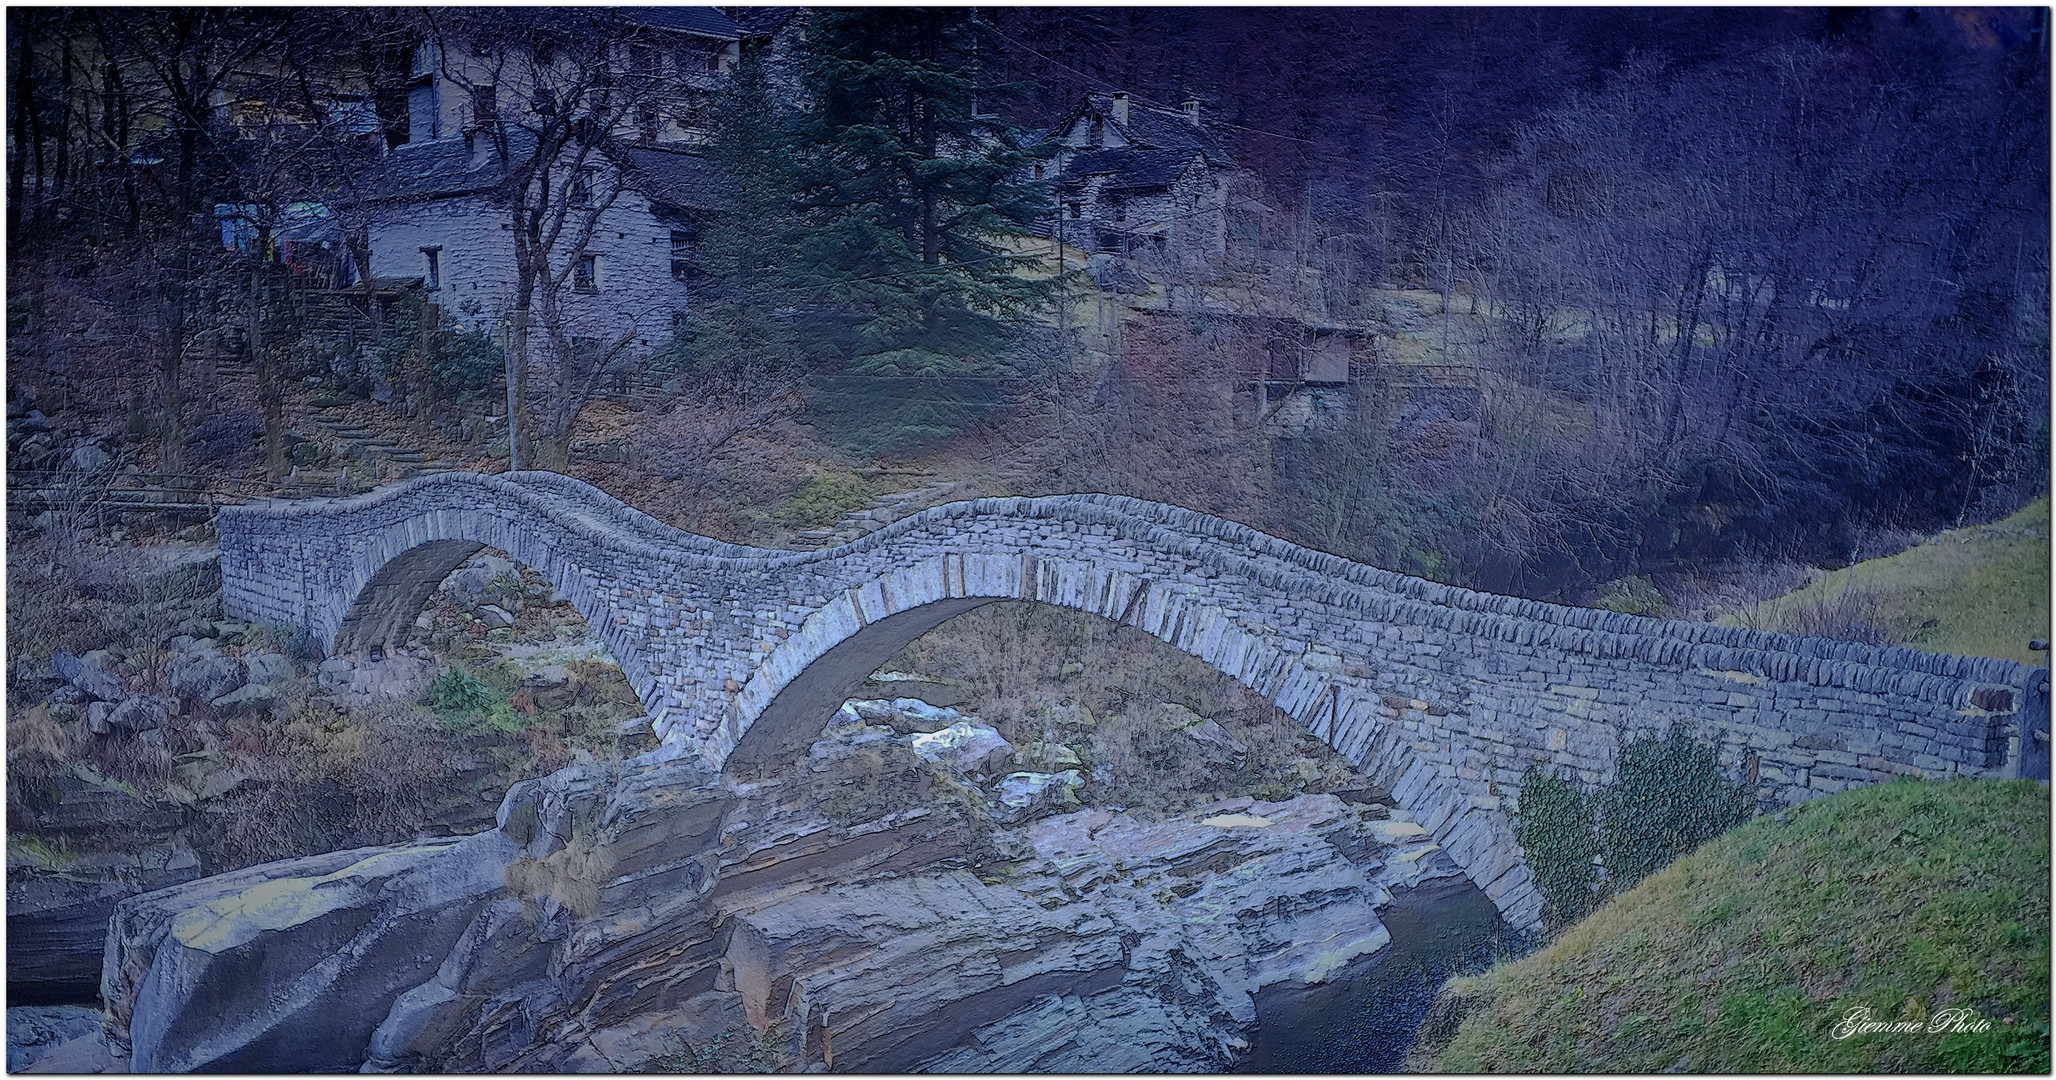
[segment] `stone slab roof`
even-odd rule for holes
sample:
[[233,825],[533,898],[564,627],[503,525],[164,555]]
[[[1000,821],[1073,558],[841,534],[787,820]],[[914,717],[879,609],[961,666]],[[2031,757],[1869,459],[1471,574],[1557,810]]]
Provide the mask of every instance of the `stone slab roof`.
[[1202,124],[1196,124],[1184,113],[1131,102],[1126,124],[1113,122],[1113,95],[1092,92],[1055,130],[1067,131],[1080,115],[1092,113],[1115,125],[1122,135],[1134,148],[1150,150],[1188,150],[1202,152],[1214,165],[1232,165],[1232,158],[1225,149]]
[[700,7],[664,6],[660,7],[636,7],[619,9],[628,17],[641,24],[655,29],[679,31],[734,40],[741,36],[741,30],[729,17],[716,8]]
[[697,153],[648,147],[637,147],[625,151],[628,181],[661,211],[674,211],[712,208],[717,186],[713,166]]
[[1192,162],[1201,158],[1203,153],[1195,149],[1153,150],[1125,147],[1091,151],[1077,156],[1067,163],[1059,179],[1060,187],[1076,187],[1092,176],[1103,175],[1110,177],[1105,189],[1115,191],[1143,190],[1169,186]]

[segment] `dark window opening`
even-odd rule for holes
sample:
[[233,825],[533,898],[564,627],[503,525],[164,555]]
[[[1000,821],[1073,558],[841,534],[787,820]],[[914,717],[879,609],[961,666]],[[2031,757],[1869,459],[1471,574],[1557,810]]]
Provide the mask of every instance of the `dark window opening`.
[[573,275],[572,283],[575,292],[592,293],[599,291],[597,256],[590,254],[582,254],[578,258]]
[[676,281],[685,282],[696,280],[701,274],[698,263],[699,229],[697,224],[689,223],[670,232],[671,275]]
[[573,206],[583,206],[589,204],[593,195],[593,169],[580,169],[571,178],[567,186],[567,198]]
[[422,251],[425,261],[423,285],[425,289],[432,290],[440,289],[440,247],[423,247]]
[[652,142],[656,141],[659,135],[660,113],[658,107],[653,103],[645,103],[637,106],[637,120],[640,137],[645,141]]
[[478,86],[471,91],[473,122],[480,125],[489,124],[497,120],[496,88],[492,86]]

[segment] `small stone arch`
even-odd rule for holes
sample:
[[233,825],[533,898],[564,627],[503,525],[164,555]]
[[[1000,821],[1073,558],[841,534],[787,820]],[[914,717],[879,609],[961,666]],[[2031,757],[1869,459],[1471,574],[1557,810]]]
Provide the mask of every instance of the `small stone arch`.
[[523,527],[513,516],[434,513],[394,523],[363,538],[336,587],[331,605],[316,618],[315,637],[330,655],[367,652],[373,648],[392,649],[405,641],[410,628],[442,581],[479,551],[489,547],[503,551],[517,563],[541,574],[593,629],[647,709],[661,698],[651,665],[615,617],[614,608],[590,585],[594,577],[562,554],[560,546],[538,529]]

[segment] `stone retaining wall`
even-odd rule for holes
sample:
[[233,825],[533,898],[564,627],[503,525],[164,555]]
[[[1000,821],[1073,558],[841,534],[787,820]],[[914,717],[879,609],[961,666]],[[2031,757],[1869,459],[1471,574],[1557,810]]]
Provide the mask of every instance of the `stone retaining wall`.
[[481,543],[499,548],[547,576],[595,627],[642,698],[665,742],[718,765],[776,767],[815,735],[841,698],[896,649],[949,616],[996,599],[1035,599],[1129,623],[1207,662],[1276,703],[1394,792],[1517,925],[1534,923],[1540,906],[1512,836],[1510,811],[1527,768],[1542,763],[1603,783],[1624,740],[1681,726],[1719,748],[1723,764],[1776,805],[1891,776],[2012,775],[2020,770],[2023,714],[2047,718],[2048,671],[2013,663],[1613,614],[1463,590],[1352,563],[1205,514],[1111,495],[983,499],[927,509],[836,549],[799,553],[747,548],[678,532],[567,476],[436,475],[353,498],[229,507],[220,517],[224,606],[248,618],[303,625],[332,652],[396,644],[438,578]]

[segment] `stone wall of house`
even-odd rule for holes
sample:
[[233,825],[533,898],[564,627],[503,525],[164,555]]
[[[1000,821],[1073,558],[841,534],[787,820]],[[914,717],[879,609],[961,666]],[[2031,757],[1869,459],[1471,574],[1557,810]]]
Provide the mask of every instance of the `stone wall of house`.
[[1508,817],[1528,768],[1541,765],[1605,783],[1623,741],[1680,727],[1718,748],[1723,764],[1773,806],[1892,776],[2008,775],[2021,768],[2022,716],[2047,717],[2048,671],[2019,664],[1644,618],[1472,592],[1355,564],[1193,511],[1109,495],[980,500],[932,508],[833,550],[799,553],[747,548],[680,533],[575,480],[550,473],[433,476],[354,498],[228,507],[220,517],[225,607],[251,619],[304,625],[325,647],[348,652],[409,624],[391,615],[445,559],[400,556],[430,543],[491,544],[544,573],[596,628],[645,702],[665,743],[714,763],[767,762],[818,732],[834,705],[884,658],[947,616],[994,599],[1040,600],[1131,624],[1223,671],[1272,701],[1387,786],[1517,924],[1533,923],[1540,910]]
[[[427,263],[422,248],[439,246],[441,285],[432,298],[461,323],[473,306],[485,318],[496,318],[510,308],[516,277],[510,215],[477,194],[413,203],[370,228],[373,273],[386,278],[422,276]],[[648,199],[636,191],[624,191],[603,211],[587,250],[598,257],[598,289],[591,293],[574,292],[568,285],[562,294],[570,333],[611,341],[632,329],[639,352],[662,348],[670,339],[674,315],[687,307],[688,287],[671,273],[671,226],[654,215]],[[561,269],[572,256],[567,248],[552,258]]]

